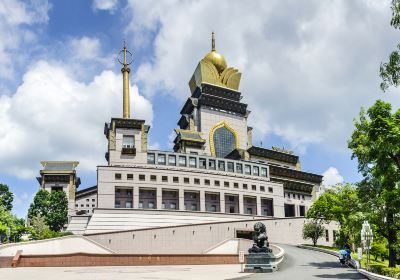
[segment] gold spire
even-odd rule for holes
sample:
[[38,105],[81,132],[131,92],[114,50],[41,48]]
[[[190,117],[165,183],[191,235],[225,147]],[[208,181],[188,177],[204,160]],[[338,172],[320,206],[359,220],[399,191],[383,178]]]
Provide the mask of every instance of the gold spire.
[[[123,54],[123,61],[121,61],[118,56],[118,59],[119,63],[124,66],[120,69],[123,75],[123,118],[130,118],[130,105],[129,84],[129,74],[130,70],[129,66],[132,62],[132,56],[131,52],[127,49],[125,41],[124,40],[124,45],[122,50],[119,52],[119,56],[122,52]],[[128,62],[127,54],[129,54],[130,58]]]
[[215,51],[215,39],[214,32],[212,32],[212,49],[210,50]]
[[211,52],[208,53],[203,59],[209,62],[215,66],[219,74],[220,74],[227,68],[227,64],[225,59],[222,55],[217,52],[216,53],[215,44],[215,36],[213,31],[212,34],[212,41]]

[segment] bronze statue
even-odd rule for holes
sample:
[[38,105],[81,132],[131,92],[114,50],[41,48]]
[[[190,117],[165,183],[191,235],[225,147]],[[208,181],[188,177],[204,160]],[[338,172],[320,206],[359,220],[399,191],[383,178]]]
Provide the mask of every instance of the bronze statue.
[[247,251],[250,253],[270,253],[273,251],[269,248],[269,244],[267,235],[266,231],[266,227],[263,223],[259,222],[258,222],[254,225],[253,242],[254,240],[253,246]]

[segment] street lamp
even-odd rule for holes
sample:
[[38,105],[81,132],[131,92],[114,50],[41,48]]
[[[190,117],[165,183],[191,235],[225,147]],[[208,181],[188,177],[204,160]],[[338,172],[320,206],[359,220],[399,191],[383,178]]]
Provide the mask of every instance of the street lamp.
[[366,263],[367,267],[369,267],[371,245],[373,241],[373,233],[368,221],[364,221],[361,232],[361,240],[363,244],[363,246],[366,251],[367,256]]

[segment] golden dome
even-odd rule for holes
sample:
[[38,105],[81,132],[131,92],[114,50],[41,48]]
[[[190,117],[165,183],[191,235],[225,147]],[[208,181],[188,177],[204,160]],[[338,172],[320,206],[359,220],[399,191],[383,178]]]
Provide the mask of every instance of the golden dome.
[[225,59],[224,56],[216,52],[215,47],[214,31],[212,34],[212,50],[205,56],[203,60],[207,61],[213,64],[216,68],[218,72],[218,73],[222,73],[227,67],[227,64]]

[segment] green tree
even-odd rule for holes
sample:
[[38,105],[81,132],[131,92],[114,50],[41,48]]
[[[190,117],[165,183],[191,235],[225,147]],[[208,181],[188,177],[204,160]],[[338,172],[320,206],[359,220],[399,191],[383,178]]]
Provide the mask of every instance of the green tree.
[[[22,234],[26,231],[24,219],[21,219],[12,214],[11,212],[4,208],[5,207],[0,206],[0,238],[2,238],[2,242],[6,242],[9,237],[9,241],[16,241],[14,242],[20,241]],[[9,236],[8,235],[9,232]]]
[[50,194],[48,212],[46,216],[46,221],[52,231],[60,231],[63,227],[68,221],[68,200],[65,192],[61,191],[55,191]]
[[41,188],[36,194],[33,202],[30,206],[28,212],[28,216],[31,221],[33,217],[41,216],[44,217],[46,223],[52,231],[60,231],[63,227],[68,221],[67,213],[68,211],[68,201],[65,192],[61,191],[55,191],[51,193]]
[[13,204],[12,206],[13,198],[13,194],[9,189],[9,187],[5,184],[1,184],[0,182],[0,206],[3,206],[6,210],[11,211]]
[[[397,87],[400,83],[400,43],[397,47],[397,50],[393,51],[389,56],[389,62],[381,63],[380,70],[380,75],[382,79],[382,82],[380,86],[383,91],[387,90],[389,86],[393,86]],[[392,14],[392,18],[390,24],[396,29],[400,29],[400,0],[392,0],[392,6],[391,4]]]
[[396,255],[397,231],[400,230],[399,224],[400,196],[400,187],[399,189],[400,177],[400,109],[393,113],[390,103],[386,103],[378,99],[375,104],[366,111],[362,108],[358,120],[355,120],[355,129],[348,143],[349,148],[352,150],[352,158],[357,158],[358,162],[358,169],[364,178],[359,184],[359,197],[370,210],[372,222],[377,226],[377,230],[379,234],[387,239],[389,252],[389,267],[395,267]]
[[[362,206],[358,198],[358,193],[355,186],[347,183],[348,184],[339,184],[329,187],[313,204],[307,212],[307,218],[324,222],[337,221],[340,227],[339,240],[338,238],[339,243],[351,243],[354,250],[358,242],[362,223],[365,218],[362,212]],[[338,244],[339,246],[343,246],[345,244]]]
[[303,238],[304,240],[309,239],[311,239],[313,243],[314,246],[316,246],[319,238],[324,237],[325,233],[325,229],[322,225],[321,222],[319,222],[315,220],[311,220],[304,224],[302,232]]

